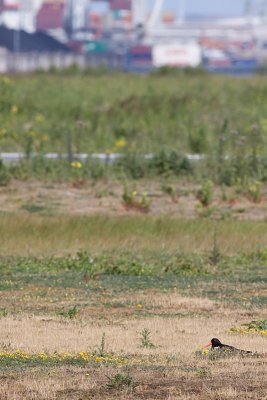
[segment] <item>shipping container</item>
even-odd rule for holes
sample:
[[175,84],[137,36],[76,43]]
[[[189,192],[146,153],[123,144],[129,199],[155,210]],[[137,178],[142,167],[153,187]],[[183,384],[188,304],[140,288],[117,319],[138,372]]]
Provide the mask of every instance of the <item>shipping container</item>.
[[96,54],[102,54],[107,52],[108,51],[108,47],[106,43],[106,42],[94,40],[90,40],[92,41],[86,41],[84,44],[84,51],[85,53]]
[[210,69],[221,68],[230,67],[232,64],[231,60],[228,54],[227,54],[223,51],[219,49],[205,49],[207,50],[203,50],[203,65],[209,68]]
[[240,70],[254,70],[258,67],[258,63],[256,58],[249,58],[251,59],[243,58],[236,58],[232,57],[231,60],[233,68]]
[[198,67],[201,63],[201,50],[200,46],[196,43],[189,44],[159,44],[154,46],[152,51],[153,59],[153,65],[156,67],[170,66],[177,67]]
[[126,10],[130,11],[132,8],[131,3],[133,2],[130,0],[110,0],[110,9],[113,10]]
[[258,66],[257,58],[251,57],[253,58],[239,57],[235,54],[227,53],[229,54],[223,52],[219,50],[211,50],[203,52],[203,64],[206,69],[212,72],[220,72],[234,74],[249,74],[254,73]]
[[152,48],[149,46],[141,45],[137,45],[130,48],[127,53],[127,63],[126,67],[128,70],[139,71],[144,71],[148,70],[152,68]]

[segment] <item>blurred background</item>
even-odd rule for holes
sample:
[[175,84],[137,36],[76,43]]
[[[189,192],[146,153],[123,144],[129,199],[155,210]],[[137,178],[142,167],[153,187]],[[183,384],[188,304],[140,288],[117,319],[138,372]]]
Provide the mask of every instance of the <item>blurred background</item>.
[[0,0],[0,72],[28,72],[38,69],[46,70],[52,67],[64,68],[74,64],[82,67],[104,65],[109,68],[116,68],[143,72],[154,68],[167,66],[190,67],[203,67],[211,71],[252,72],[259,67],[264,67],[267,63],[267,0],[225,0],[224,2],[208,0],[90,0]]

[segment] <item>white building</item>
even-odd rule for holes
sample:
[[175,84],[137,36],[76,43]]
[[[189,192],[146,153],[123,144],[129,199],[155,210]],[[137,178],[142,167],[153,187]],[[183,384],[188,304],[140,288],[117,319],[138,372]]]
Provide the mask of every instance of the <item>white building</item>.
[[87,27],[87,20],[88,12],[91,1],[89,0],[66,0],[65,3],[65,17],[64,15],[65,22],[65,26],[68,31],[72,33],[77,32],[83,30]]
[[0,23],[11,29],[22,29],[28,32],[35,32],[35,19],[36,13],[40,6],[43,0],[0,0]]

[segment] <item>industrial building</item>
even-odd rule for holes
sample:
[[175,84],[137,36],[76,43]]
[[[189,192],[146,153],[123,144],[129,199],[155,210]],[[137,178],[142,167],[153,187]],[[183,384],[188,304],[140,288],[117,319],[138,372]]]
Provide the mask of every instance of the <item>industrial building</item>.
[[[37,32],[44,32],[76,52],[96,61],[98,59],[110,66],[109,59],[118,58],[120,67],[136,70],[145,71],[151,68],[164,66],[189,67],[197,67],[201,65],[210,70],[239,69],[254,69],[261,65],[265,65],[267,58],[267,1],[263,0],[259,1],[257,8],[252,8],[253,2],[247,1],[243,17],[222,19],[217,18],[209,19],[188,19],[186,15],[186,0],[176,0],[179,6],[176,15],[164,7],[165,0],[154,0],[152,8],[147,0],[38,0],[0,0],[0,25],[15,32],[26,32],[31,35]],[[13,48],[8,51],[22,52],[24,48],[20,44],[20,33],[14,34]]]

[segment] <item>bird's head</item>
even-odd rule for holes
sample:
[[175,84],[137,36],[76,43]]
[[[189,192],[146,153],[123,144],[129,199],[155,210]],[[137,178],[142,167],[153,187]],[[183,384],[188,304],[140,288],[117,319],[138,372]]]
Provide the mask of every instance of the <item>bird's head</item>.
[[210,342],[202,348],[208,348],[206,347],[212,346],[212,348],[215,348],[222,347],[222,344],[219,339],[215,338],[212,338]]

